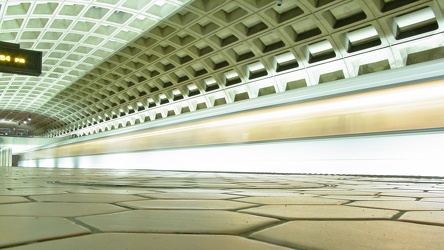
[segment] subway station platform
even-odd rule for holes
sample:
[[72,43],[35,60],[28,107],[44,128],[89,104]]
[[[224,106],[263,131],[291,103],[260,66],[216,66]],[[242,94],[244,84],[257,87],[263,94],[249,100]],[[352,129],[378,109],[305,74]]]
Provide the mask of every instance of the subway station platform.
[[129,170],[80,169],[10,168],[0,170],[0,249],[211,249],[444,249],[444,178],[385,177],[338,175],[246,174],[236,173]]

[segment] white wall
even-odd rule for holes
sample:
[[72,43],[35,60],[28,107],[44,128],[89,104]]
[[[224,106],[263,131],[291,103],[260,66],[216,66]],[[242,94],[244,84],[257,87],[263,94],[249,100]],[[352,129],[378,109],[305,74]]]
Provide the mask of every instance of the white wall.
[[66,140],[66,138],[39,138],[23,137],[1,136],[0,139],[0,146],[3,147],[7,147],[12,149],[12,154],[18,154],[36,147],[53,143],[60,142],[64,140]]

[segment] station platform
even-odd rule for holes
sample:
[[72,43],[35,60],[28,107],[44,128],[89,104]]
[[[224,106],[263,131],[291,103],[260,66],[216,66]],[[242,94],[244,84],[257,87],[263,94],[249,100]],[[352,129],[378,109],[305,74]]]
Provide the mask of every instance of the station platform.
[[8,168],[0,168],[0,249],[215,249],[444,249],[444,178],[389,177],[338,175],[249,174],[235,173],[89,169]]

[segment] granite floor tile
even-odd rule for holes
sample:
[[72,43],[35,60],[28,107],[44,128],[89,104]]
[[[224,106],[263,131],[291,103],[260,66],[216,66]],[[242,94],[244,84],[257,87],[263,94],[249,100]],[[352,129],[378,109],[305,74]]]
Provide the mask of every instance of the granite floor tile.
[[50,191],[54,193],[54,194],[59,193],[76,192],[80,190],[84,189],[84,187],[68,186],[56,185],[41,184],[45,186],[34,187],[36,188],[20,187],[12,188],[11,191],[16,191],[31,190],[35,192],[43,191],[44,192],[48,192]]
[[170,183],[135,183],[130,185],[133,187],[146,188],[162,188],[175,187],[179,188],[180,187],[187,187],[192,188],[193,186],[193,185],[188,183],[188,184]]
[[106,232],[142,232],[165,233],[197,233],[206,234],[210,233],[215,234],[237,234],[277,222],[279,221],[275,219],[227,211],[211,211],[175,210],[136,210],[130,211],[103,215],[80,217],[76,218],[80,221]]
[[157,188],[152,190],[159,192],[160,193],[206,193],[204,194],[213,193],[218,193],[222,194],[225,193],[230,192],[230,189],[210,189],[212,188],[207,189],[207,188],[194,187],[192,188],[173,188],[163,189]]
[[306,194],[323,195],[345,195],[350,196],[350,195],[354,196],[361,195],[375,195],[379,192],[371,191],[366,191],[348,190],[309,190],[302,193]]
[[431,197],[429,198],[439,197],[444,198],[444,193],[438,193],[420,192],[404,192],[398,191],[396,192],[383,192],[379,195],[384,196],[392,196],[405,197],[424,198]]
[[141,196],[154,199],[197,199],[201,200],[208,199],[214,200],[219,199],[229,199],[238,198],[242,196],[228,194],[216,193],[207,193],[201,192],[203,193],[191,192],[173,192],[171,193],[167,193],[145,194],[141,194]]
[[245,202],[257,204],[273,204],[277,205],[282,204],[298,204],[302,205],[315,204],[319,205],[334,204],[341,204],[347,202],[346,200],[330,199],[316,197],[304,196],[287,196],[289,197],[281,196],[267,196],[261,197],[257,196],[255,197],[251,197],[235,199],[235,200]]
[[444,210],[444,203],[438,202],[433,202],[413,201],[355,201],[347,205],[349,206],[366,207],[385,209],[404,210]]
[[384,200],[399,201],[412,201],[416,200],[416,198],[406,197],[383,196],[376,196],[378,195],[373,196],[365,195],[357,196],[337,195],[331,195],[327,196],[321,196],[322,198],[343,200],[356,201],[361,200],[380,201]]
[[189,250],[224,250],[228,249],[233,250],[287,250],[291,249],[254,240],[236,236],[222,235],[207,235],[153,234],[129,233],[105,233],[75,237],[71,238],[40,243],[13,248],[10,249],[21,250],[41,250],[56,249],[73,250],[84,249],[107,250],[136,250],[145,249],[168,250],[178,249]]
[[23,197],[17,196],[0,196],[0,204],[13,203],[29,202],[30,200],[27,199]]
[[120,194],[74,194],[68,193],[70,194],[51,195],[47,195],[31,196],[31,198],[37,201],[48,202],[71,202],[84,203],[88,202],[99,203],[111,203],[127,201],[144,200],[144,198],[139,196]]
[[444,211],[410,211],[412,212],[407,212],[403,215],[399,219],[405,221],[420,222],[434,224],[440,225],[444,225]]
[[381,190],[381,194],[391,194],[395,195],[400,194],[419,193],[424,193],[424,191],[422,190],[415,190],[409,189],[405,187],[399,187],[394,189],[388,190]]
[[2,215],[15,216],[13,215],[22,216],[39,216],[62,217],[70,217],[86,215],[100,214],[111,213],[115,212],[126,211],[127,209],[108,204],[98,203],[72,203],[50,202],[33,202],[30,203],[4,204],[0,205],[0,216]]
[[442,197],[443,194],[444,196],[444,189],[438,190],[434,189],[436,190],[431,190],[427,192],[429,193],[433,193],[438,194],[438,196]]
[[444,198],[424,198],[419,201],[430,202],[439,202],[444,203]]
[[404,249],[408,250],[427,249],[444,249],[444,228],[441,227],[394,221],[294,221],[263,230],[253,234],[250,237],[276,243],[299,249],[336,249],[340,250],[373,249],[395,250]]
[[140,190],[134,189],[127,189],[123,188],[125,189],[86,189],[78,190],[74,193],[79,193],[98,194],[134,194],[150,194],[157,193],[159,192],[145,189],[138,189]]
[[103,180],[71,180],[61,181],[60,184],[67,185],[87,185],[90,187],[113,187],[115,188],[134,187],[140,184],[141,183],[129,181],[108,180],[105,179]]
[[235,188],[233,189],[240,188],[244,188],[247,186],[240,183],[238,183],[240,184],[234,183],[232,184],[228,183],[226,184],[199,184],[200,189],[201,188],[216,189],[228,189]]
[[62,218],[40,217],[34,217],[0,216],[0,247],[11,246],[35,241],[59,238],[90,233],[88,229],[82,227]]
[[306,188],[321,188],[325,186],[325,185],[320,183],[314,182],[303,182],[291,181],[286,183],[290,184],[293,188],[296,188],[301,189]]
[[280,190],[266,191],[251,189],[253,190],[245,191],[237,191],[232,193],[232,194],[244,196],[260,196],[258,197],[268,196],[275,197],[282,196],[286,197],[293,196],[297,197],[306,196],[312,197],[317,195],[303,194],[296,191]]
[[14,183],[1,183],[0,186],[0,188],[7,188],[11,190],[12,189],[31,189],[35,188],[37,189],[42,187],[37,184],[32,184]]
[[412,189],[416,189],[423,190],[432,189],[436,187],[436,184],[432,183],[434,184],[415,184],[407,185],[407,188]]
[[46,249],[180,249],[280,249],[284,246],[295,249],[441,249],[444,223],[444,178],[384,177],[332,175],[256,174],[240,174],[228,173],[101,169],[0,168],[0,244],[6,242],[5,249]]
[[[434,188],[429,190],[428,192],[439,192],[444,193],[444,185],[436,185]],[[444,176],[443,177],[444,179]]]
[[211,200],[205,199],[207,200],[144,200],[140,201],[122,202],[117,204],[122,206],[129,207],[139,209],[188,209],[209,210],[237,210],[246,208],[254,206],[254,205],[246,203],[233,201],[221,200]]
[[0,196],[12,195],[13,196],[25,196],[36,195],[55,194],[62,194],[67,192],[65,191],[58,190],[44,189],[40,189],[40,190],[30,188],[32,189],[26,190],[27,189],[17,190],[12,190],[0,191]]
[[353,219],[362,218],[371,219],[389,219],[396,215],[397,211],[390,210],[376,209],[360,208],[343,205],[266,205],[257,207],[241,210],[241,211],[246,213],[279,218],[290,220],[295,219]]

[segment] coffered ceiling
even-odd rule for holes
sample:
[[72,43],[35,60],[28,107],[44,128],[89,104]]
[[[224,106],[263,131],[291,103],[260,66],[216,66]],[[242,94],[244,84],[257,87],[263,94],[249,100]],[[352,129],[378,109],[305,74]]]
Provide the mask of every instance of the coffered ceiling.
[[37,136],[83,136],[230,103],[316,85],[379,71],[400,68],[408,65],[442,58],[444,54],[443,1],[434,0],[283,0],[281,7],[273,0],[131,0],[36,1],[9,0],[0,2],[0,41],[20,44],[21,48],[43,51],[43,71],[40,77],[0,73],[0,127],[17,127],[19,121],[31,116],[32,122],[21,126]]

